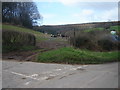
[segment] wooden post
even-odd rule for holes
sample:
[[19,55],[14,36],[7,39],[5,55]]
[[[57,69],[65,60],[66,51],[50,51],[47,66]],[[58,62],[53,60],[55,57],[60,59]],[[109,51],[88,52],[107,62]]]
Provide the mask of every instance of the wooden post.
[[76,44],[75,39],[75,28],[74,31],[74,45],[73,46],[77,45]]

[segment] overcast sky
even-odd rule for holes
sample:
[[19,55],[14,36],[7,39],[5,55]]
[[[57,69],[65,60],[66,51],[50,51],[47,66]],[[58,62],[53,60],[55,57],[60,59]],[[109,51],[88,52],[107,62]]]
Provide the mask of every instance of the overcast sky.
[[73,24],[82,23],[93,22],[110,21],[117,21],[118,19],[118,2],[78,2],[78,0],[73,0],[71,3],[70,0],[59,0],[56,2],[43,1],[41,2],[36,2],[38,9],[40,13],[43,17],[43,21],[42,25],[54,25],[69,24]]

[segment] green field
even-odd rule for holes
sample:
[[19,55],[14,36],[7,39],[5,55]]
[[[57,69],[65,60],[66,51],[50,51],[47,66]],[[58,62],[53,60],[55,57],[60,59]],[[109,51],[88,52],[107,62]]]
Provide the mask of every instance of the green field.
[[[93,28],[85,30],[85,32],[89,32],[93,31],[98,30],[102,31],[106,29],[103,28]],[[108,29],[111,30],[113,30],[120,31],[120,26],[112,26]]]
[[94,52],[86,50],[75,49],[71,47],[66,47],[68,48],[62,48],[55,50],[50,51],[42,53],[41,53],[37,56],[37,60],[38,62],[49,63],[63,63],[67,64],[65,63],[70,64],[96,64],[109,62],[118,61],[118,55],[120,55],[120,52],[116,51],[110,52]]
[[113,30],[120,31],[120,26],[112,26],[111,25],[110,30]]
[[103,28],[93,28],[85,30],[85,32],[89,32],[97,30],[101,30],[101,31],[105,29]]

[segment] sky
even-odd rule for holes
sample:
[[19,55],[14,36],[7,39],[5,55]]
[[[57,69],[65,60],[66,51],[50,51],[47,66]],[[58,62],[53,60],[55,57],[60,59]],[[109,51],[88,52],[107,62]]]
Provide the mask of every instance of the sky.
[[118,19],[118,2],[85,2],[81,1],[83,2],[78,2],[78,0],[73,0],[71,3],[70,0],[62,0],[54,1],[50,1],[46,0],[48,1],[44,1],[38,2],[37,0],[36,4],[38,8],[38,10],[42,16],[43,18],[42,23],[40,24],[45,25],[56,25],[73,24],[77,24],[84,23],[95,22],[112,21],[117,21]]

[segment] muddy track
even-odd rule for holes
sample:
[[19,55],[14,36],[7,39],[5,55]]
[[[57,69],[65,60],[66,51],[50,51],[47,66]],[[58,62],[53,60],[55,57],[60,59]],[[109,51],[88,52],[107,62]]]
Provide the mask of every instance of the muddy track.
[[54,50],[60,48],[69,46],[67,43],[63,42],[47,41],[43,41],[45,42],[37,43],[37,47],[42,48],[44,49],[40,51],[35,53],[32,55],[31,55],[26,58],[25,57],[25,61],[34,61],[36,57],[39,53],[42,53],[47,51]]
[[36,44],[36,47],[39,48],[37,49],[41,51],[17,51],[8,53],[4,53],[2,56],[2,59],[5,60],[10,60],[25,61],[35,61],[36,57],[39,53],[42,53],[47,51],[54,50],[60,48],[69,46],[70,45],[66,42],[62,42],[51,40],[45,40],[47,41],[40,42]]
[[24,61],[35,61],[36,56],[41,53],[44,52],[49,51],[54,49],[45,49],[43,50],[42,50],[33,54],[34,55],[31,55],[25,58]]
[[48,40],[41,42],[37,43],[36,46],[40,48],[45,48],[52,49],[50,48],[54,49],[57,49],[62,47],[66,47],[69,46],[68,42],[66,41],[56,41],[53,39],[54,40],[51,39],[49,40]]
[[40,53],[52,50],[54,49],[43,49],[43,50],[36,52],[28,51],[24,52],[26,51],[16,52],[14,52],[3,54],[2,57],[3,60],[10,60],[23,61],[35,61],[37,55]]

